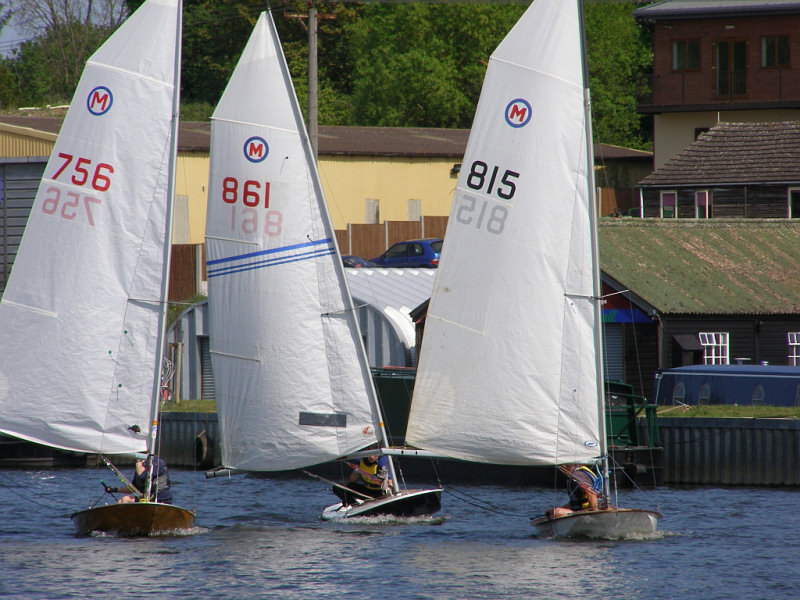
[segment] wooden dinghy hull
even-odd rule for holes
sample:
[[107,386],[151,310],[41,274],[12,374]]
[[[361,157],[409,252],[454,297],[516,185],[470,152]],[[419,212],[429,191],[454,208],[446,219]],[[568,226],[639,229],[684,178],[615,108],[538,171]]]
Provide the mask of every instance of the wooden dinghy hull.
[[322,520],[338,520],[356,517],[372,517],[381,516],[410,517],[434,514],[441,509],[440,499],[442,489],[430,489],[428,490],[403,490],[392,495],[361,502],[348,506],[338,503],[325,508],[321,516]]
[[549,518],[545,516],[531,518],[531,524],[537,528],[539,537],[544,539],[577,537],[582,538],[617,539],[632,539],[646,537],[653,535],[657,528],[657,523],[661,515],[653,510],[615,508],[610,510],[582,511],[559,517]]
[[96,531],[127,537],[137,537],[164,534],[180,530],[186,530],[193,526],[195,516],[194,512],[173,505],[154,502],[136,502],[132,503],[121,503],[99,506],[74,513],[72,519],[78,536],[84,536]]

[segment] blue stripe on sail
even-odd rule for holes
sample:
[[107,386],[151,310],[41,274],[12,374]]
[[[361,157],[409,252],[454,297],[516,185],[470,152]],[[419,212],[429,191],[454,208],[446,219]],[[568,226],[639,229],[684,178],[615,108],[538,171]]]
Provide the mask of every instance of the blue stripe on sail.
[[[323,256],[333,255],[335,251],[330,238],[321,240],[233,256],[208,261],[207,266],[219,265],[225,263],[236,263],[208,270],[208,278],[242,272],[256,269],[260,269]],[[324,245],[324,247],[316,248],[314,246]],[[271,256],[279,253],[281,256]]]

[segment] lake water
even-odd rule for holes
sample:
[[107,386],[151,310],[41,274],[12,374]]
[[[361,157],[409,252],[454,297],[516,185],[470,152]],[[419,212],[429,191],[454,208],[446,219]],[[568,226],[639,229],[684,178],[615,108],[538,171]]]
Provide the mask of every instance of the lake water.
[[0,470],[0,598],[48,599],[97,597],[114,598],[370,598],[393,599],[605,598],[626,599],[726,598],[769,599],[800,597],[800,490],[737,488],[664,489],[620,494],[619,505],[659,509],[664,516],[659,537],[644,541],[552,541],[536,539],[528,517],[564,500],[564,493],[556,490],[484,485],[447,486],[439,518],[402,523],[370,522],[328,523],[317,519],[322,509],[336,500],[325,484],[308,478],[278,479],[245,475],[207,481],[201,472],[172,470],[176,503],[197,510],[197,528],[187,536],[121,540],[112,536],[75,538],[69,514],[88,505],[90,494],[102,495],[99,480],[114,481],[106,469]]

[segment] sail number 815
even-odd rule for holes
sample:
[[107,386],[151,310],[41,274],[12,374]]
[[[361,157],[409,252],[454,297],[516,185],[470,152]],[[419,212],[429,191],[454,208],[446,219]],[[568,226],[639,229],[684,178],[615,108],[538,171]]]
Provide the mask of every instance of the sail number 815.
[[490,173],[490,167],[484,161],[474,161],[471,166],[466,182],[467,186],[473,190],[482,191],[489,195],[495,193],[499,197],[506,200],[510,200],[514,195],[516,191],[516,185],[513,180],[519,177],[519,173],[506,169],[498,183],[499,166],[493,166]]

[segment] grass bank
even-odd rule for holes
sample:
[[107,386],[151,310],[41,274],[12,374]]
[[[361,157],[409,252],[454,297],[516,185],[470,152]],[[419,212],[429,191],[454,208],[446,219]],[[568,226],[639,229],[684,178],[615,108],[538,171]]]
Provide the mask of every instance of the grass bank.
[[[704,405],[700,406],[668,406],[658,407],[657,414],[664,417],[729,418],[800,418],[800,407],[748,406],[718,405]],[[161,408],[165,412],[216,412],[216,402],[212,400],[183,400],[179,403],[170,403]]]
[[204,413],[209,412],[216,412],[216,404],[215,400],[181,400],[180,403],[171,402],[162,406],[162,412],[200,412]]
[[658,416],[669,417],[731,418],[800,418],[800,407],[750,406],[724,405],[701,405],[697,406],[664,406],[657,409]]

